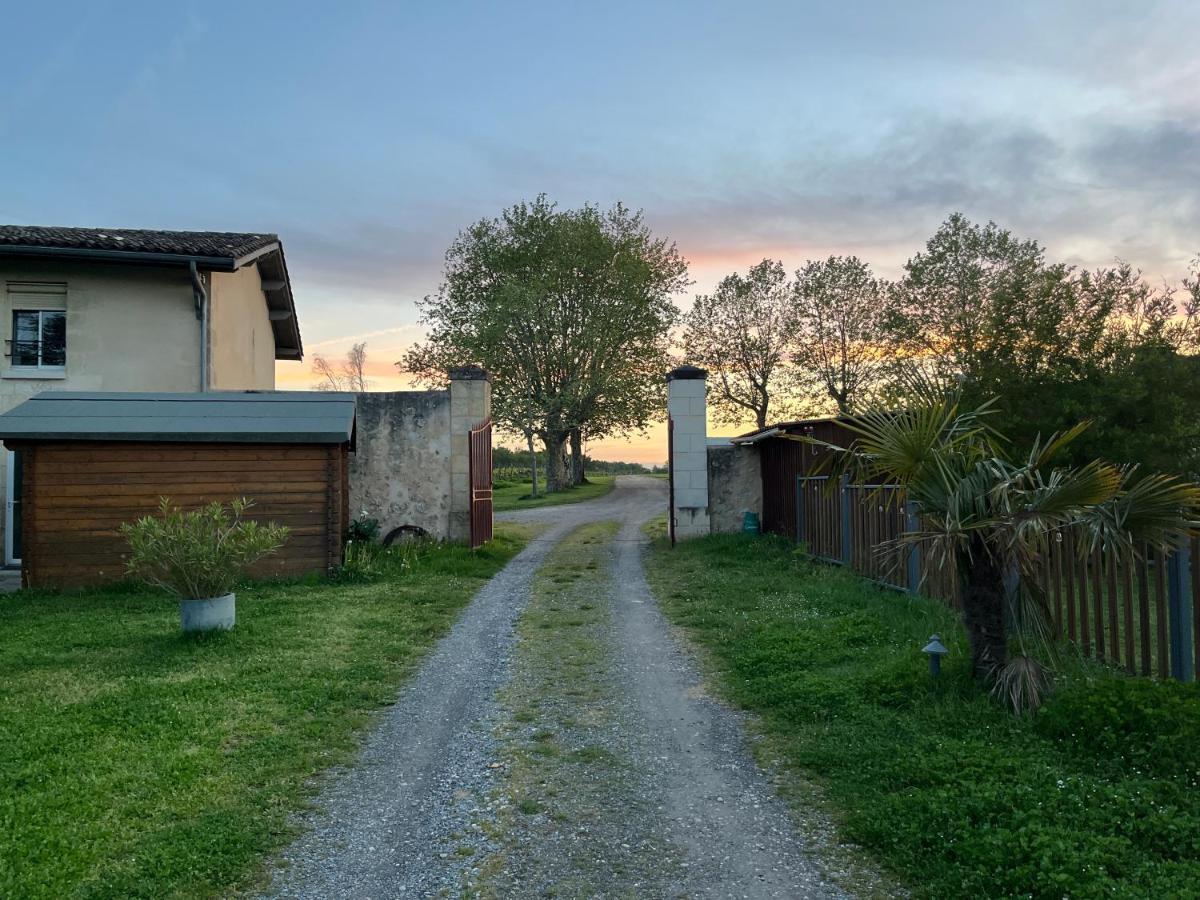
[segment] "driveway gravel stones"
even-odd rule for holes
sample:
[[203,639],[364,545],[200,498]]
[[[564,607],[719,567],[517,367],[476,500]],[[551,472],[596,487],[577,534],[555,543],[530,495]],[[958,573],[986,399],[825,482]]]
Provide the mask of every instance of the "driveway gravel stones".
[[643,764],[642,732],[613,665],[610,571],[616,522],[582,526],[555,548],[534,580],[531,599],[518,625],[519,637],[511,681],[500,694],[507,722],[499,730],[505,762],[504,813],[498,823],[499,849],[487,859],[467,892],[470,896],[640,897],[684,897],[688,878],[682,855],[664,834],[663,801]]
[[643,523],[664,511],[666,484],[657,478],[621,477],[611,495],[587,503],[522,511],[497,518],[543,523],[547,529],[484,588],[369,734],[358,763],[328,779],[301,838],[287,851],[266,896],[384,898],[452,896],[809,897],[840,896],[794,829],[787,809],[751,758],[739,715],[705,696],[697,670],[658,611],[642,572]]

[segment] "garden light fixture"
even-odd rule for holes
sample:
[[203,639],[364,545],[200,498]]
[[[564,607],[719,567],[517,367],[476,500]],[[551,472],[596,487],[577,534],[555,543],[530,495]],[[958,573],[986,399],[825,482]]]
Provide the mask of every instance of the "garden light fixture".
[[932,677],[936,679],[940,675],[941,657],[948,654],[948,650],[941,641],[940,636],[935,633],[930,637],[929,641],[922,650],[929,658],[930,673]]

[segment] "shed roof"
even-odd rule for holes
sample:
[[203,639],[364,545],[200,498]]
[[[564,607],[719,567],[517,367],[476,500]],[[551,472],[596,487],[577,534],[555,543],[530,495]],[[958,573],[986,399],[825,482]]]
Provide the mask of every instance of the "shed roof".
[[355,417],[355,395],[346,393],[308,392],[105,393],[53,391],[39,394],[0,416],[0,440],[55,440],[333,444],[353,442]]
[[831,416],[783,421],[747,432],[731,439],[735,442],[751,442],[772,436],[776,433],[783,432],[790,432],[821,424],[843,425],[855,421],[855,416],[849,415],[833,415]]

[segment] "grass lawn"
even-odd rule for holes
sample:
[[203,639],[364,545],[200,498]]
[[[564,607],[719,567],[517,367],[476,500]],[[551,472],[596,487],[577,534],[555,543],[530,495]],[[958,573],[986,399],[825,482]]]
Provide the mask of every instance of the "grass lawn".
[[357,734],[394,695],[399,684],[482,584],[518,551],[526,533],[502,525],[495,540],[476,553],[455,545],[419,551],[411,570],[398,577],[362,584],[259,584],[238,590],[238,626],[231,633],[195,638],[180,636],[175,604],[161,595],[139,590],[99,590],[73,594],[25,593],[0,598],[0,897],[219,897],[254,884],[264,857],[292,836],[291,816],[312,792],[312,776],[353,754]]
[[[535,498],[530,496],[532,486],[530,481],[498,481],[494,483],[493,507],[496,512],[532,508],[591,500],[605,495],[611,491],[615,482],[614,476],[594,475],[588,477],[587,483],[550,494],[541,493]],[[544,483],[539,480],[539,489],[544,492]]]
[[[756,713],[771,753],[783,759],[799,792],[806,781],[816,783],[847,838],[866,848],[922,897],[1195,897],[1200,880],[1200,687],[1129,678],[1076,659],[1047,703],[1034,717],[1014,718],[975,686],[968,674],[965,637],[950,611],[937,603],[879,589],[843,571],[809,563],[780,539],[717,536],[669,547],[660,537],[649,551],[648,574],[668,616],[707,651],[717,688],[733,703]],[[937,630],[950,648],[939,687],[932,687],[921,646]]]

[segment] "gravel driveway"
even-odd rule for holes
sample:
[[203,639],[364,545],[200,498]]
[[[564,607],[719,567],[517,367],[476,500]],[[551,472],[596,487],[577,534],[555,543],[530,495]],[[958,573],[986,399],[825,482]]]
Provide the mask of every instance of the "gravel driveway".
[[[637,762],[640,782],[653,801],[653,828],[681,865],[683,884],[673,875],[670,896],[753,897],[838,897],[797,837],[786,809],[751,758],[737,714],[704,696],[697,672],[658,611],[642,572],[642,523],[666,510],[666,482],[646,477],[622,476],[611,494],[595,501],[502,514],[496,518],[546,524],[546,529],[479,593],[452,631],[438,645],[367,738],[359,762],[329,779],[302,836],[287,852],[266,897],[375,898],[457,896],[479,883],[481,861],[515,851],[502,829],[506,811],[503,753],[497,734],[512,729],[511,713],[498,699],[512,678],[516,623],[527,603],[535,573],[560,541],[585,522],[619,522],[604,574],[608,608],[605,653],[617,692],[619,740]],[[518,854],[553,852],[532,832],[516,842]],[[503,896],[544,896],[545,885],[506,886]],[[629,808],[609,808],[604,815],[618,829]],[[636,896],[667,896],[639,889]],[[626,895],[615,882],[612,895]]]

